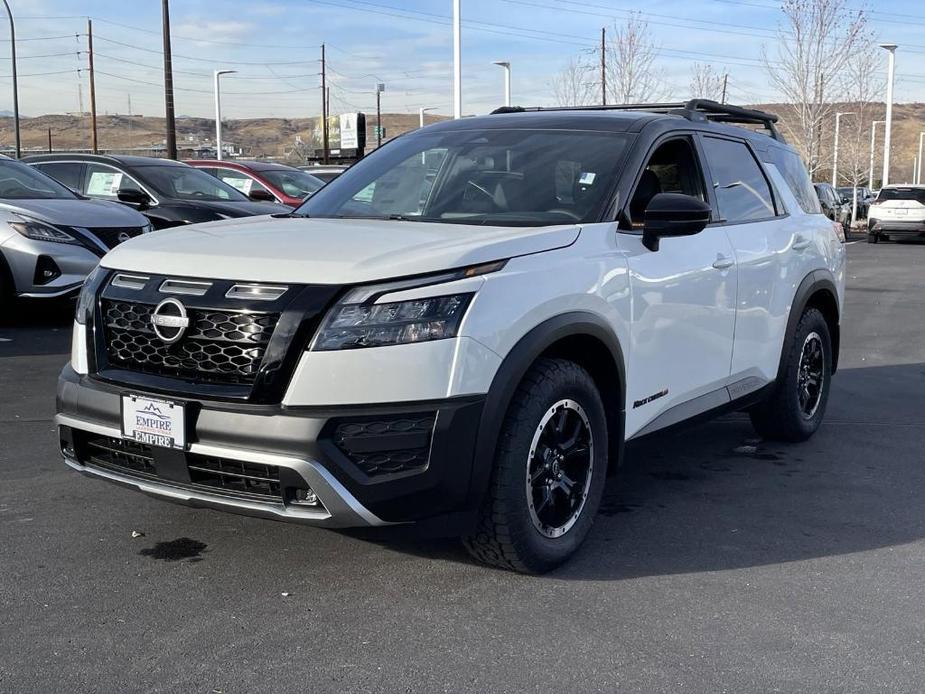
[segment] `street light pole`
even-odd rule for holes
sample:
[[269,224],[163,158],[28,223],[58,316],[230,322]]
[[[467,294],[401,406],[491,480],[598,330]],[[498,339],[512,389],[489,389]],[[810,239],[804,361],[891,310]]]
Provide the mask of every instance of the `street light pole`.
[[885,186],[889,184],[890,163],[890,153],[892,129],[893,94],[895,70],[895,56],[896,44],[881,44],[880,47],[888,51],[888,74],[886,104],[886,117],[884,143],[883,172],[882,176],[881,187]]
[[436,110],[436,107],[420,107],[419,110],[419,128],[423,128],[425,124],[424,117],[425,112]]
[[236,70],[214,70],[214,89],[215,111],[216,147],[216,154],[217,160],[223,160],[222,141],[221,106],[220,91],[220,75],[235,73]]
[[855,114],[852,112],[838,112],[836,115],[833,158],[832,187],[837,187],[837,172],[839,148],[840,120],[842,116],[851,115]]
[[17,66],[16,51],[15,28],[12,11],[7,0],[3,0],[4,5],[9,18],[10,32],[11,56],[12,96],[14,119],[15,155],[18,160],[21,156],[21,145],[20,122],[18,98]]
[[922,172],[923,166],[922,162],[923,156],[923,143],[925,143],[925,131],[921,131],[919,136],[918,159],[918,165],[915,183],[921,186],[922,182]]
[[879,124],[883,125],[886,121],[878,121],[876,120],[872,122],[871,129],[870,156],[870,168],[868,184],[869,188],[872,190],[874,186],[875,147],[875,136],[876,126]]
[[505,71],[505,100],[504,105],[508,107],[512,106],[511,87],[511,64],[507,61],[494,61],[493,64],[502,67]]
[[461,27],[460,8],[461,0],[453,0],[453,32],[454,54],[454,118],[458,119],[462,117],[461,67]]
[[377,135],[377,148],[382,146],[381,106],[381,94],[385,88],[385,83],[377,83],[376,88],[376,98],[377,120],[376,137]]

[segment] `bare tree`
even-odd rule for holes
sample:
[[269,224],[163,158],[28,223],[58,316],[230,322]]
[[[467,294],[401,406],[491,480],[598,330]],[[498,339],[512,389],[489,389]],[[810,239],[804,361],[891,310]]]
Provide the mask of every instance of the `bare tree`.
[[692,67],[690,85],[690,96],[693,98],[705,98],[717,101],[722,101],[724,97],[724,86],[725,76],[716,71],[712,64],[704,64],[695,62]]
[[648,24],[639,15],[634,13],[621,25],[615,25],[606,52],[606,70],[609,102],[618,104],[655,102],[665,94],[666,88],[662,73],[657,68],[658,49],[651,35]]
[[847,74],[850,61],[860,48],[872,42],[865,11],[850,9],[849,0],[783,0],[781,8],[786,20],[779,32],[775,61],[764,51],[764,62],[771,81],[787,101],[793,105],[794,113],[784,123],[785,132],[800,151],[812,176],[822,167],[822,134],[834,114],[833,100],[843,100],[849,79]]
[[593,72],[590,66],[585,64],[578,58],[572,57],[566,64],[562,70],[553,77],[552,84],[552,92],[557,105],[562,106],[581,106],[591,104],[595,97],[597,85],[593,79]]

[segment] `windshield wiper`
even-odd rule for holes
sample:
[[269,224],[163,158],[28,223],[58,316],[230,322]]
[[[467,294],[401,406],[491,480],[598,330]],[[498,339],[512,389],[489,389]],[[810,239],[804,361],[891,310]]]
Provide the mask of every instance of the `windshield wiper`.
[[338,214],[333,217],[339,219],[355,219],[387,221],[422,221],[422,217],[418,216],[408,216],[401,214],[377,215],[362,215]]

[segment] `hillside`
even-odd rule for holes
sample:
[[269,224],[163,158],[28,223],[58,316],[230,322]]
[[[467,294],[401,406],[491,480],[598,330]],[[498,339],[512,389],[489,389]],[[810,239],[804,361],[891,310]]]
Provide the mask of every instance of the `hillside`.
[[[308,145],[299,147],[296,142],[310,143],[316,119],[259,118],[226,121],[223,133],[224,141],[242,148],[244,157],[270,157],[297,163],[303,162]],[[115,152],[137,150],[141,153],[153,153],[164,146],[164,117],[104,115],[97,118],[100,150]],[[27,151],[47,151],[49,130],[54,151],[88,150],[90,146],[90,120],[88,116],[68,115],[45,115],[22,120],[23,149]],[[893,181],[911,180],[913,157],[917,154],[919,133],[925,130],[925,103],[895,105],[892,155]],[[214,120],[201,118],[178,118],[178,145],[187,149],[214,144]],[[842,120],[844,142],[857,141],[854,158],[860,162],[859,167],[866,171],[869,150],[870,122],[855,123],[853,117]],[[389,114],[381,116],[388,138],[418,127],[418,114]],[[833,133],[829,131],[822,134],[821,143],[823,165],[815,177],[821,180],[829,179]],[[788,104],[762,104],[754,107],[780,114],[782,121],[782,131],[786,133],[786,122],[794,107]],[[12,118],[0,116],[0,146],[7,150],[12,144]],[[367,141],[374,147],[375,115],[367,115]],[[885,108],[882,104],[872,110],[875,118],[882,119]],[[840,104],[835,107],[840,111],[855,111],[851,104]],[[429,123],[446,118],[427,114],[425,122]],[[878,143],[882,143],[883,127],[878,129]],[[849,153],[843,150],[843,158]]]

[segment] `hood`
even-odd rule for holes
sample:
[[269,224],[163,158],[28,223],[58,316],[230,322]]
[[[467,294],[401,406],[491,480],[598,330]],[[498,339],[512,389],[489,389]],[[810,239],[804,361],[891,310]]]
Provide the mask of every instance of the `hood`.
[[167,229],[135,238],[122,244],[105,256],[101,264],[108,268],[144,273],[154,272],[179,276],[289,283],[350,284],[439,271],[559,248],[573,244],[581,229],[575,225],[533,228],[492,227],[457,224],[346,219],[326,219],[253,217]]
[[285,207],[279,204],[271,202],[237,201],[193,201],[181,200],[176,203],[202,209],[210,210],[230,218],[237,218],[258,215],[276,214],[286,211]]
[[122,204],[103,200],[63,199],[43,200],[0,200],[0,210],[22,215],[57,225],[97,228],[104,227],[141,227],[148,224],[148,220],[137,211]]

